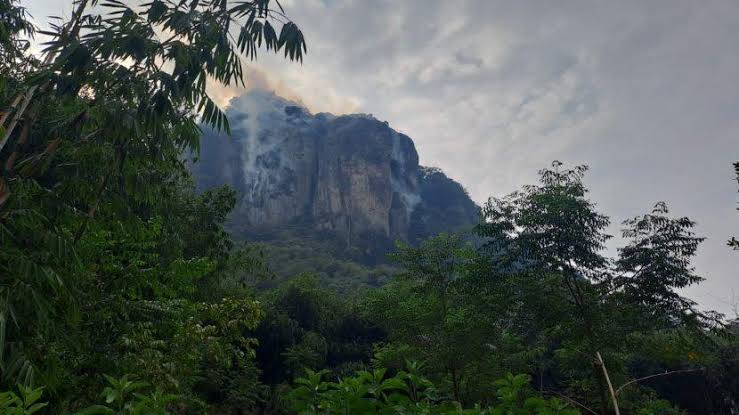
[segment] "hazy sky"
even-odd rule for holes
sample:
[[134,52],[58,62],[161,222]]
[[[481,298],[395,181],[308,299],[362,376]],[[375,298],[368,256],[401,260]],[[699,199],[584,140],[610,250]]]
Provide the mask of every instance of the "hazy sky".
[[[369,112],[415,140],[422,164],[439,167],[465,185],[477,202],[508,193],[536,180],[536,171],[557,159],[569,164],[588,164],[592,168],[586,180],[600,209],[614,219],[613,234],[623,219],[649,211],[656,201],[667,201],[673,214],[689,216],[698,222],[697,233],[708,237],[694,265],[708,280],[686,293],[707,307],[731,314],[731,302],[739,302],[739,252],[730,252],[725,240],[739,233],[738,197],[731,164],[739,158],[739,3],[735,0],[585,0],[581,1],[517,0],[281,0],[288,13],[303,30],[310,50],[303,64],[286,64],[278,57],[262,54],[251,72],[253,83],[267,84],[283,93],[300,99],[314,111]],[[69,15],[71,0],[28,0],[24,2],[40,22],[49,14]],[[224,100],[238,91],[217,91]]]

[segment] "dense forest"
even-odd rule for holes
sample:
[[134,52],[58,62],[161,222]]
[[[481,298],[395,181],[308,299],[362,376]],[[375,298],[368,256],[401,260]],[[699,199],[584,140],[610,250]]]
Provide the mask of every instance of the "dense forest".
[[[704,237],[693,232],[694,221],[672,213],[664,202],[622,223],[623,247],[606,256],[610,218],[599,212],[584,183],[587,167],[555,163],[539,172],[539,181],[506,197],[490,199],[483,208],[479,224],[464,234],[441,234],[414,245],[399,243],[381,272],[353,264],[331,264],[331,275],[342,274],[339,286],[324,285],[325,275],[310,261],[290,267],[292,243],[264,247],[233,239],[224,227],[238,197],[228,186],[197,193],[182,154],[198,151],[202,125],[229,132],[228,120],[208,95],[208,84],[244,84],[242,63],[269,51],[299,62],[308,50],[302,33],[276,1],[152,0],[134,8],[122,0],[77,0],[72,17],[46,28],[35,28],[18,0],[0,0],[0,392],[0,414],[376,414],[736,414],[739,408],[739,317],[708,312],[681,294],[681,289],[702,282],[691,263]],[[275,280],[269,255],[295,274]],[[41,55],[32,53],[33,37],[47,39]],[[739,240],[731,238],[726,249],[739,249]],[[358,275],[372,282],[353,283]]]

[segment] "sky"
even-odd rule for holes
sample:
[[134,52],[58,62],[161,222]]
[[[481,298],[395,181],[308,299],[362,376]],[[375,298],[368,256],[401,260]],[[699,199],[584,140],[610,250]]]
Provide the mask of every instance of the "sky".
[[[370,113],[414,139],[422,165],[437,166],[465,186],[477,202],[505,195],[537,180],[537,171],[557,159],[568,165],[588,164],[591,168],[585,180],[599,209],[612,218],[611,234],[618,235],[621,221],[650,211],[657,201],[666,201],[675,216],[687,216],[698,222],[696,233],[707,237],[693,265],[707,281],[684,292],[703,306],[733,316],[733,305],[739,304],[739,252],[733,252],[725,245],[730,236],[739,234],[738,195],[731,164],[739,159],[739,2],[732,0],[581,0],[280,0],[287,13],[303,30],[310,49],[302,64],[285,62],[281,57],[262,53],[248,71],[247,85],[265,86],[287,97],[299,100],[314,112]],[[24,0],[25,4],[40,23],[49,15],[70,15],[72,0]],[[231,88],[215,88],[212,93],[223,103],[242,92]],[[615,237],[610,250],[614,250],[623,242]]]

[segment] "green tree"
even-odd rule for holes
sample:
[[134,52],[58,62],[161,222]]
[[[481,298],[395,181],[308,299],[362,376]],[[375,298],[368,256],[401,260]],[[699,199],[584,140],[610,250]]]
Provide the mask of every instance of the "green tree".
[[263,379],[266,384],[273,386],[283,383],[303,374],[304,369],[320,370],[324,368],[339,376],[349,368],[363,367],[369,364],[373,343],[384,338],[384,333],[367,318],[360,315],[360,311],[353,301],[324,287],[316,276],[302,274],[265,293],[260,296],[266,315],[254,334],[259,341],[257,352],[257,361],[263,372]]
[[4,83],[16,76],[23,69],[24,61],[29,59],[25,56],[31,42],[23,38],[33,36],[35,29],[33,25],[29,22],[26,9],[18,4],[18,0],[1,0],[0,6],[0,83]]
[[409,355],[390,358],[402,362],[403,357],[417,359],[425,363],[425,368],[441,380],[456,401],[469,400],[472,390],[484,387],[481,361],[491,354],[490,346],[498,336],[496,330],[470,307],[460,289],[460,285],[475,254],[475,250],[458,235],[442,234],[422,242],[417,248],[401,243],[391,257],[401,268],[395,281],[371,296],[367,304],[371,317],[388,332],[390,343],[378,349],[377,359],[380,365],[392,365],[387,359],[401,351]]
[[404,243],[398,243],[396,252],[390,254],[390,259],[400,266],[402,270],[397,277],[409,280],[429,295],[437,298],[440,305],[439,318],[443,320],[447,317],[449,299],[453,292],[455,283],[460,279],[463,267],[471,258],[474,253],[464,242],[459,235],[442,234],[422,241],[418,249]]
[[572,311],[576,323],[574,337],[586,340],[587,355],[591,356],[593,375],[597,381],[602,403],[602,412],[605,412],[605,381],[601,375],[596,356],[602,345],[596,325],[598,302],[595,287],[592,283],[600,280],[607,269],[608,261],[601,253],[610,237],[604,232],[610,222],[608,218],[596,211],[593,203],[586,198],[587,189],[581,181],[588,167],[580,166],[573,169],[562,169],[562,163],[554,162],[553,168],[540,171],[540,185],[529,185],[503,199],[491,199],[485,206],[483,211],[484,221],[478,228],[479,235],[490,240],[481,248],[495,268],[514,274],[523,269],[540,277],[553,275],[565,290],[568,299],[573,305]]
[[[659,204],[651,214],[625,222],[624,236],[630,243],[619,251],[619,258],[611,261],[602,254],[609,237],[605,232],[610,220],[596,211],[594,204],[586,198],[587,190],[582,181],[586,168],[562,169],[561,163],[555,162],[553,168],[540,171],[541,185],[529,186],[503,199],[492,199],[484,208],[485,221],[478,227],[479,236],[486,237],[478,270],[487,276],[489,291],[516,311],[508,318],[533,324],[508,325],[530,341],[550,339],[541,344],[547,348],[553,348],[555,360],[564,371],[561,375],[572,378],[573,392],[600,401],[601,413],[607,413],[609,401],[617,411],[617,382],[627,382],[628,350],[634,347],[633,338],[660,330],[671,330],[677,327],[691,327],[698,336],[704,336],[703,330],[716,325],[717,315],[698,312],[693,302],[680,296],[675,290],[700,282],[701,278],[695,274],[690,264],[702,239],[692,234],[693,222],[686,218],[669,218],[665,204]],[[586,366],[590,366],[592,385],[584,381]],[[542,307],[555,318],[543,316]]]
[[[236,199],[232,191],[221,188],[196,196],[182,159],[183,151],[198,151],[201,123],[228,131],[227,121],[208,94],[208,84],[243,84],[243,59],[254,59],[258,48],[285,52],[288,59],[301,61],[305,48],[304,37],[276,3],[264,0],[242,2],[214,1],[174,2],[156,0],[141,4],[117,1],[78,0],[69,21],[38,32],[49,36],[42,61],[29,54],[23,37],[34,32],[16,1],[0,1],[0,52],[14,59],[2,59],[0,156],[0,384],[7,388],[16,384],[45,384],[51,412],[68,413],[91,403],[103,372],[117,377],[129,373],[158,383],[164,391],[180,393],[191,408],[212,403],[201,395],[195,380],[216,381],[204,368],[223,368],[234,381],[226,390],[242,397],[259,390],[246,385],[257,383],[258,372],[254,367],[254,344],[248,334],[262,318],[259,306],[246,293],[221,282],[233,274],[234,262],[260,264],[248,248],[237,255],[223,225]],[[226,292],[240,297],[223,299]]]
[[712,324],[711,316],[704,314],[697,310],[696,303],[680,295],[676,290],[698,283],[704,279],[697,275],[691,265],[691,261],[704,238],[695,236],[692,229],[696,224],[687,217],[673,218],[666,216],[669,212],[665,203],[661,202],[656,205],[651,213],[625,221],[623,235],[630,243],[619,250],[619,256],[615,263],[614,274],[608,277],[611,292],[615,291],[623,294],[623,299],[633,305],[640,307],[645,315],[659,319],[699,319],[701,323]]

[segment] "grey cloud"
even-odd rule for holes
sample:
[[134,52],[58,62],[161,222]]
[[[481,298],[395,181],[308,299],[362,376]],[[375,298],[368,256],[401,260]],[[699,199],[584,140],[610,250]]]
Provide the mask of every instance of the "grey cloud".
[[[258,66],[302,97],[311,108],[330,111],[355,110],[372,114],[414,138],[423,164],[436,165],[467,186],[476,201],[507,193],[536,180],[536,171],[555,159],[574,164],[586,163],[593,167],[587,180],[594,200],[615,222],[612,233],[617,234],[620,220],[649,210],[655,201],[666,200],[675,214],[689,216],[699,223],[698,232],[709,236],[695,266],[709,280],[690,293],[705,306],[729,312],[732,288],[739,296],[739,255],[724,246],[731,234],[739,234],[739,215],[735,210],[738,194],[729,163],[739,158],[739,83],[736,79],[739,68],[736,40],[739,36],[739,3],[733,0],[516,1],[500,0],[286,0],[282,3],[306,34],[310,50],[303,65],[287,64],[279,57],[261,54]],[[53,0],[28,0],[31,9],[52,9]]]
[[458,51],[454,56],[455,60],[461,65],[467,65],[472,66],[479,69],[484,65],[484,61],[481,57],[475,56],[471,56],[464,53],[465,52]]

